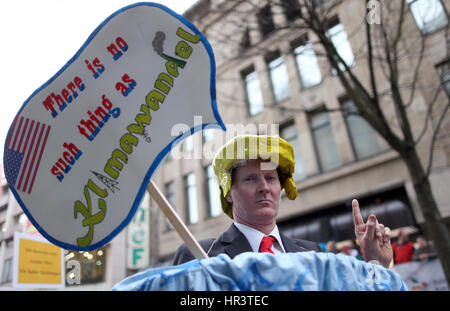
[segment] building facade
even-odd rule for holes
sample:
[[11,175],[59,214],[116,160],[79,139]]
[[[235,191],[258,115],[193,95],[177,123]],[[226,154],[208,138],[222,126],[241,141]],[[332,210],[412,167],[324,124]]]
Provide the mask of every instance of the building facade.
[[[219,236],[233,222],[226,216],[221,214],[211,171],[212,154],[232,136],[243,133],[279,135],[293,144],[296,155],[295,175],[300,196],[293,202],[283,196],[278,219],[279,228],[291,237],[324,242],[330,240],[343,241],[355,238],[351,210],[351,199],[358,198],[364,218],[373,213],[387,226],[391,228],[395,237],[399,228],[407,228],[413,234],[424,233],[424,221],[406,165],[395,151],[361,117],[343,112],[341,107],[351,111],[354,106],[324,54],[314,33],[296,26],[302,13],[297,1],[211,1],[200,1],[184,14],[208,39],[214,51],[217,67],[217,101],[220,114],[227,127],[227,134],[216,130],[208,130],[198,133],[173,150],[178,157],[168,157],[153,177],[197,239]],[[411,117],[415,134],[420,133],[428,107],[434,105],[442,107],[448,104],[449,96],[448,41],[447,37],[449,1],[407,1],[404,26],[406,34],[404,38],[405,44],[426,38],[419,80],[422,86],[417,88],[411,101]],[[363,1],[319,1],[317,7],[329,5],[327,13],[330,20],[327,33],[342,58],[364,83],[370,83],[364,56],[366,12]],[[440,133],[441,141],[436,148],[430,178],[434,194],[443,217],[448,221],[450,214],[450,198],[445,188],[450,178],[450,154],[448,144],[449,120],[446,116]],[[182,241],[160,213],[158,223],[159,245],[156,256],[161,264],[170,262],[171,256]],[[424,162],[428,159],[431,135],[428,131],[417,149]],[[387,96],[383,108],[388,120],[395,122],[395,112]],[[400,69],[405,76],[411,75],[411,65],[400,63]],[[444,86],[438,96],[432,96],[429,85]],[[381,67],[377,73],[383,75]]]

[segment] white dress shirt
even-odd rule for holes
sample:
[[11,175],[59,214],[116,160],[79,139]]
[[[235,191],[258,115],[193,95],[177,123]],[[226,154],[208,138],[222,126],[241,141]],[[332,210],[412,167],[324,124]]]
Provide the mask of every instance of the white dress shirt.
[[246,225],[235,222],[233,223],[238,229],[247,239],[251,247],[254,252],[259,252],[259,248],[261,243],[262,238],[265,236],[272,236],[276,238],[276,240],[273,244],[271,248],[274,254],[281,253],[285,253],[284,246],[283,248],[282,241],[276,224],[274,228],[271,233],[267,235],[260,231]]

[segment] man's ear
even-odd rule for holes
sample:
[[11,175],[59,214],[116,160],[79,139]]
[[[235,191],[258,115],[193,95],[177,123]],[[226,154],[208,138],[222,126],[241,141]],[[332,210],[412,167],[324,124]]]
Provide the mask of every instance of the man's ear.
[[227,203],[228,201],[231,205],[233,203],[232,196],[231,198],[231,193],[230,191],[226,197]]

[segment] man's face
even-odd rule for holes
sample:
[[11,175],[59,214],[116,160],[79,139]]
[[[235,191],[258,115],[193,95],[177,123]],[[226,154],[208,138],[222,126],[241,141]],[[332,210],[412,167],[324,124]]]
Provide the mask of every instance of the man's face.
[[261,170],[261,160],[256,160],[250,162],[244,166],[236,168],[233,173],[233,182],[230,193],[227,199],[232,205],[234,218],[237,222],[255,227],[254,226],[268,225],[275,222],[279,207],[279,202],[281,191],[281,187],[277,171],[276,169],[268,170]]

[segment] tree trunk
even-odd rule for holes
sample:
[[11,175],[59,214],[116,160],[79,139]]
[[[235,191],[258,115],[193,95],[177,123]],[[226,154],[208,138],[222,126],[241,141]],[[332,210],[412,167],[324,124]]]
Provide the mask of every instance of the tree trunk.
[[425,173],[419,158],[414,148],[411,148],[402,154],[402,156],[408,168],[422,213],[424,217],[426,229],[433,241],[445,275],[447,282],[450,288],[450,235],[447,229],[445,222],[442,218],[432,192],[430,182],[428,177]]

